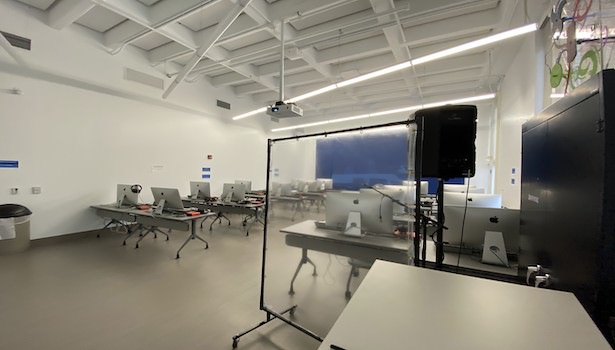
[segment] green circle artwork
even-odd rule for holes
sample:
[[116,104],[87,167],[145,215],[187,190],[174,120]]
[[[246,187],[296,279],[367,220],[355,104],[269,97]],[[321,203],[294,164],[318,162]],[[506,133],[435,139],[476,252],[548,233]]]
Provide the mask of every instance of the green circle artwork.
[[550,72],[550,83],[552,88],[555,88],[559,86],[563,77],[563,69],[561,64],[559,63],[555,63],[551,69]]

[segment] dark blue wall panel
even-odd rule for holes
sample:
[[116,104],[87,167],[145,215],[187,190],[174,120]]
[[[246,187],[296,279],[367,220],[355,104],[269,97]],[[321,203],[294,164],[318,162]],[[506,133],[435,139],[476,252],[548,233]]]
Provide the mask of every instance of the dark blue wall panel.
[[[400,184],[407,179],[408,159],[408,131],[393,132],[378,134],[365,134],[341,136],[330,136],[326,138],[317,140],[316,147],[316,178],[332,178],[334,189],[347,189],[356,190],[366,185],[385,184]],[[437,178],[426,178],[429,182],[429,193],[436,193],[437,187]],[[463,184],[464,178],[446,180],[446,183]]]
[[365,183],[370,185],[379,184],[399,184],[407,178],[408,160],[407,154],[408,144],[408,133],[404,130],[396,133],[388,132],[384,134],[365,134],[331,137],[318,140],[316,146],[316,177],[321,178],[332,178],[335,189],[357,189],[363,187]]

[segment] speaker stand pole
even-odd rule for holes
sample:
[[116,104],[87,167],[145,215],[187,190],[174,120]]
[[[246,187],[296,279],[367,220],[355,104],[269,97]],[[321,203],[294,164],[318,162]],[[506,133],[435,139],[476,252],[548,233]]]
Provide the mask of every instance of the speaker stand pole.
[[445,218],[444,217],[444,180],[441,178],[438,179],[437,204],[437,222],[440,224],[437,226],[436,237],[436,268],[441,269],[443,262],[444,258],[443,243],[443,226]]

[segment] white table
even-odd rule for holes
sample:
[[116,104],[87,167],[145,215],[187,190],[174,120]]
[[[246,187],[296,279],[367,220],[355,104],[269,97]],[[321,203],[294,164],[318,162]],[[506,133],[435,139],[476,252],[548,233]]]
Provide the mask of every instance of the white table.
[[346,350],[401,349],[442,350],[482,350],[519,350],[536,349],[579,350],[583,349],[606,350],[611,348],[598,329],[572,293],[541,289],[420,268],[377,260],[321,345],[318,350],[330,350],[330,345],[334,344]]

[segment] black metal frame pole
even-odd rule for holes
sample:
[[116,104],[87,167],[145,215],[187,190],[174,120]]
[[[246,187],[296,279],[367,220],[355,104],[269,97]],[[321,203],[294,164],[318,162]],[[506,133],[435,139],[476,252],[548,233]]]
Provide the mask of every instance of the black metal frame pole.
[[437,229],[436,236],[436,263],[435,267],[441,270],[444,258],[443,243],[443,230],[445,221],[444,214],[444,181],[441,177],[438,180],[437,204],[437,208],[438,212],[437,215],[437,220],[439,224]]
[[418,117],[415,121],[417,128],[415,154],[415,198],[415,221],[414,228],[415,232],[414,241],[414,262],[415,266],[419,266],[420,262],[420,238],[423,225],[422,226],[423,219],[421,213],[421,188],[422,166],[422,161],[421,157],[422,153],[423,133],[423,117]]
[[263,226],[263,235],[262,258],[261,274],[260,297],[259,306],[260,310],[264,310],[264,295],[266,271],[266,257],[267,245],[268,219],[270,199],[270,194],[269,190],[271,167],[271,153],[273,142],[271,139],[268,139],[267,144],[267,164],[266,183],[265,210],[264,214],[265,214]]

